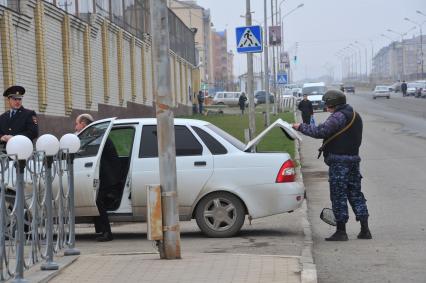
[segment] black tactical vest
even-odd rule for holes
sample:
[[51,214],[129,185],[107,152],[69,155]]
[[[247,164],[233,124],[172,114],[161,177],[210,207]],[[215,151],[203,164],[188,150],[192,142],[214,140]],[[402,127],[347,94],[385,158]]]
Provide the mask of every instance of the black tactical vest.
[[[360,116],[357,112],[356,114],[354,122],[351,127],[331,141],[325,146],[324,151],[324,156],[326,156],[330,153],[341,155],[359,155],[359,148],[361,144],[362,136],[363,124]],[[349,124],[352,120],[353,116],[353,111],[346,109],[342,109],[337,111],[343,113],[345,116],[347,121],[345,126]]]

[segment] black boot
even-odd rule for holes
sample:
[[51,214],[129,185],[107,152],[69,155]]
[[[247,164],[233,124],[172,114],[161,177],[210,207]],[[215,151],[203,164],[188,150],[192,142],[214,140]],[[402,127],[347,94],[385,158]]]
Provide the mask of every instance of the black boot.
[[105,232],[95,239],[99,242],[103,242],[112,241],[113,239],[112,233],[110,232]]
[[372,236],[368,226],[368,219],[362,219],[361,221],[360,219],[361,226],[361,230],[357,237],[359,239],[372,239]]
[[343,222],[337,222],[337,226],[336,231],[333,235],[328,238],[324,239],[327,241],[348,241],[348,237],[346,231],[345,223]]

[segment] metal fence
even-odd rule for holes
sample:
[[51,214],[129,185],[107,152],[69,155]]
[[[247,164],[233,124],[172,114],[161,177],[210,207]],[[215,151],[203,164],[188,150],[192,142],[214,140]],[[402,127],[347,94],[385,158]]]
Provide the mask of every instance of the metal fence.
[[280,95],[278,101],[278,110],[279,112],[288,111],[295,111],[296,109],[296,104],[297,98],[292,96],[288,96]]
[[[19,159],[16,154],[0,154],[0,282],[13,278],[18,281],[24,278],[24,270],[28,269],[35,264],[42,262],[40,270],[56,270],[59,266],[54,261],[54,254],[64,250],[64,255],[76,255],[80,252],[75,248],[74,219],[74,197],[73,162],[74,154],[67,149],[60,149],[53,157],[42,151],[34,151],[28,159]],[[52,181],[57,178],[59,185],[57,190],[52,191]]]

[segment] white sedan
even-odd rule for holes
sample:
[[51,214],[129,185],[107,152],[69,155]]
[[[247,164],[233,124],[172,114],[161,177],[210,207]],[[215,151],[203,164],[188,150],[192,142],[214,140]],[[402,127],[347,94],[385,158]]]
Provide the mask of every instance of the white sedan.
[[[224,131],[208,122],[190,119],[174,119],[175,133],[177,180],[180,220],[190,220],[195,218],[200,229],[209,237],[230,237],[239,232],[247,215],[253,218],[258,218],[292,211],[300,207],[304,198],[304,186],[295,175],[295,166],[288,153],[255,153],[255,146],[266,133],[275,126],[281,127],[289,139],[301,139],[289,124],[279,119],[252,141],[246,145]],[[121,174],[122,181],[110,199],[109,215],[112,222],[123,221],[146,221],[147,202],[146,185],[159,184],[159,165],[157,139],[156,118],[118,119],[112,118],[94,122],[79,134],[82,146],[74,161],[75,183],[75,210],[77,223],[91,223],[98,212],[96,205],[96,197],[99,186],[99,169],[103,148],[108,138],[112,141],[119,155],[120,162],[117,167]]]
[[374,90],[373,97],[373,99],[376,99],[378,97],[386,97],[388,100],[390,97],[390,90],[388,86],[381,85],[383,86],[376,86]]

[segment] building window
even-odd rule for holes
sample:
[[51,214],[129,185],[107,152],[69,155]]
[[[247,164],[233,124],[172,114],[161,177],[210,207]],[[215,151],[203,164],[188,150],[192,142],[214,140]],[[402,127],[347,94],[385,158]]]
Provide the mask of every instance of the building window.
[[110,13],[109,0],[95,0],[95,9],[96,13],[97,13],[103,16],[104,17],[109,19],[110,17]]
[[7,7],[15,11],[19,12],[20,0],[0,0],[0,5]]
[[123,28],[125,27],[123,19],[123,3],[121,0],[117,0],[115,1],[111,1],[112,20],[112,22]]

